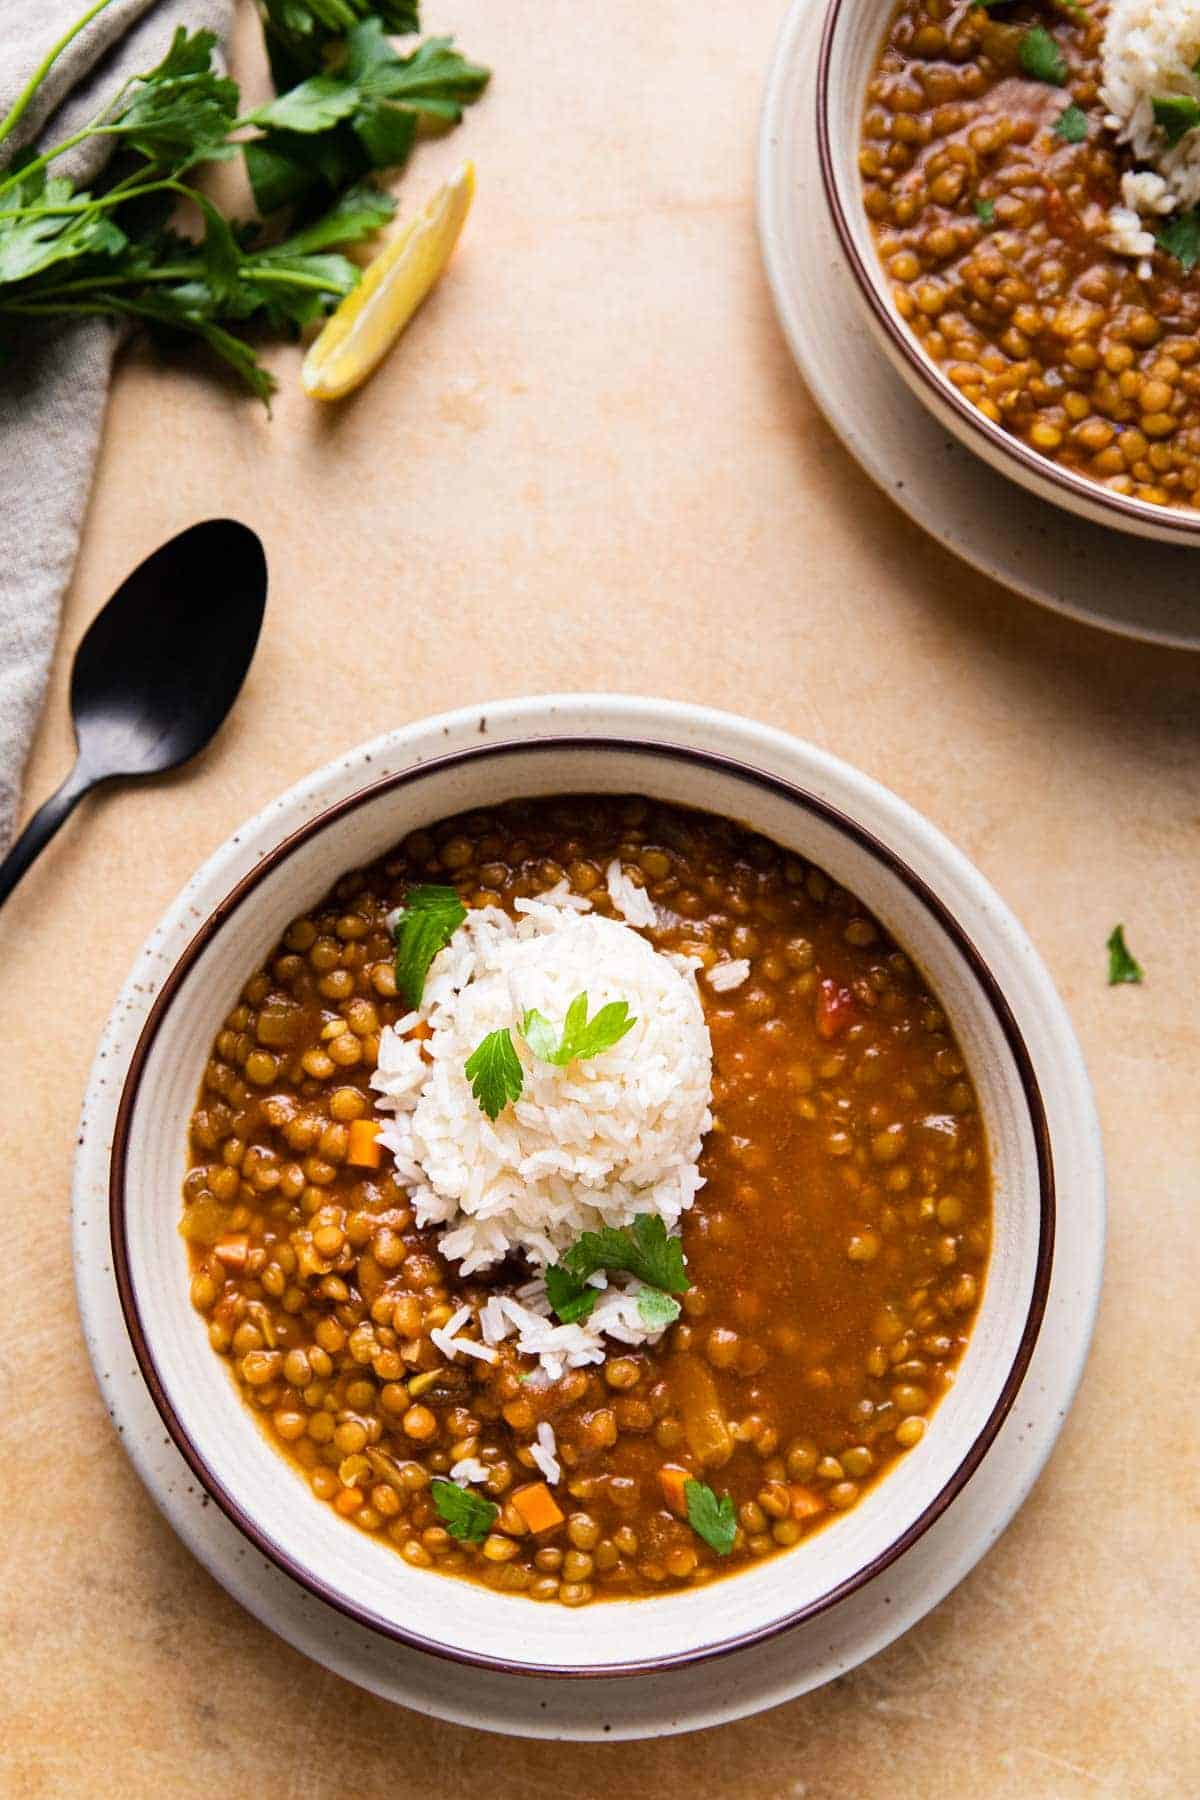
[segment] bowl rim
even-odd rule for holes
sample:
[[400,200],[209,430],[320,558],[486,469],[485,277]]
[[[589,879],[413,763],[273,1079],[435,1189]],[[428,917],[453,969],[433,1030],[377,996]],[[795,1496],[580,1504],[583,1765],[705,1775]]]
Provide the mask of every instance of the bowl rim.
[[[109,1234],[120,1309],[139,1370],[167,1432],[205,1492],[250,1544],[307,1592],[351,1620],[403,1645],[460,1665],[535,1678],[602,1678],[632,1676],[707,1662],[770,1640],[835,1606],[889,1568],[943,1515],[977,1470],[1017,1398],[1038,1340],[1053,1274],[1056,1192],[1050,1125],[1034,1062],[999,980],[963,925],[930,885],[898,852],[838,806],[790,780],[725,754],[659,739],[554,732],[521,739],[503,739],[434,756],[365,785],[313,815],[267,851],[214,906],[169,970],[151,1005],[125,1073],[114,1125],[108,1180]],[[143,1076],[158,1034],[182,985],[203,952],[265,879],[300,847],[342,818],[430,775],[506,756],[582,748],[690,763],[765,789],[830,825],[882,864],[934,918],[963,958],[998,1023],[1016,1065],[1034,1142],[1038,1175],[1038,1244],[1029,1303],[1015,1354],[993,1407],[945,1482],[909,1526],[852,1575],[777,1619],[688,1650],[633,1660],[601,1663],[534,1663],[448,1646],[356,1602],[279,1546],[269,1532],[258,1525],[192,1441],[176,1412],[149,1341],[131,1274],[126,1188],[131,1126]]]
[[1114,492],[1043,457],[985,417],[960,394],[884,300],[881,288],[883,277],[882,264],[869,269],[860,252],[845,209],[834,165],[830,119],[831,87],[830,72],[836,32],[853,4],[862,4],[862,0],[827,0],[818,59],[816,87],[816,129],[821,179],[834,227],[859,291],[874,321],[916,380],[921,399],[947,407],[965,429],[965,442],[977,437],[999,455],[1001,463],[1014,462],[1047,486],[1114,515],[1114,528],[1122,530],[1136,521],[1160,542],[1200,540],[1200,508],[1163,508]]

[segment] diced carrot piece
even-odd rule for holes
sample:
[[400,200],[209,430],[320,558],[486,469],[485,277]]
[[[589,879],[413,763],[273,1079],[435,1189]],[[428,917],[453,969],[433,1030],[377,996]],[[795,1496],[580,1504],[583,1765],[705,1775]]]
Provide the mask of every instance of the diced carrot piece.
[[532,1533],[539,1534],[555,1527],[563,1522],[564,1516],[545,1482],[536,1482],[517,1489],[511,1497],[514,1504]]
[[666,1465],[659,1468],[658,1478],[667,1506],[680,1517],[687,1518],[687,1505],[685,1489],[687,1481],[692,1478],[687,1470],[673,1465]]
[[829,978],[820,983],[816,1012],[816,1026],[818,1034],[824,1039],[831,1040],[836,1037],[850,1025],[855,1015],[855,1000],[849,989],[840,986]]
[[814,1516],[825,1510],[824,1502],[809,1488],[799,1484],[793,1484],[790,1489],[791,1497],[791,1515],[794,1520],[800,1521]]
[[245,1234],[232,1234],[217,1241],[214,1247],[214,1255],[224,1266],[232,1271],[244,1269],[249,1252],[249,1237]]
[[367,1119],[357,1119],[350,1123],[348,1137],[347,1162],[354,1166],[373,1169],[380,1166],[382,1159],[382,1149],[377,1140],[379,1125],[374,1121]]

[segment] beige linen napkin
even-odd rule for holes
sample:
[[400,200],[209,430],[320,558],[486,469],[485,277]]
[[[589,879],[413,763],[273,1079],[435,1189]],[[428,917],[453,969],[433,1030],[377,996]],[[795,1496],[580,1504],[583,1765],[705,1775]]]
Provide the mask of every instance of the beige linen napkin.
[[[74,564],[102,423],[118,333],[103,319],[2,332],[11,355],[0,369],[0,854],[12,838],[24,765],[41,705],[58,626],[61,599]],[[225,40],[233,0],[115,0],[66,48],[13,137],[0,150],[1,161],[31,140],[59,141],[85,124],[124,81],[160,61],[178,24],[213,29]],[[0,117],[4,116],[49,47],[88,9],[87,0],[5,0],[0,43]],[[84,184],[94,178],[104,159],[103,141],[83,144],[57,162],[54,169]]]

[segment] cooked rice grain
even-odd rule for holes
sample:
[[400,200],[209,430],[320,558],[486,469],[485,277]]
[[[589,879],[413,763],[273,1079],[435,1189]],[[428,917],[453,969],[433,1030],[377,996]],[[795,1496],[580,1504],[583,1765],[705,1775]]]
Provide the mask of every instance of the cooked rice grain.
[[[1200,58],[1200,0],[1112,0],[1105,27],[1101,97],[1108,114],[1106,122],[1121,143],[1128,144],[1139,162],[1150,164],[1162,178],[1163,189],[1155,191],[1140,185],[1124,190],[1125,209],[1161,214],[1177,207],[1188,208],[1200,201],[1200,131],[1192,129],[1172,147],[1154,117],[1154,100],[1178,95],[1200,103],[1200,80],[1194,71]],[[1123,209],[1114,209],[1111,223]],[[1130,247],[1128,254],[1145,253]],[[1113,229],[1120,234],[1119,219]]]

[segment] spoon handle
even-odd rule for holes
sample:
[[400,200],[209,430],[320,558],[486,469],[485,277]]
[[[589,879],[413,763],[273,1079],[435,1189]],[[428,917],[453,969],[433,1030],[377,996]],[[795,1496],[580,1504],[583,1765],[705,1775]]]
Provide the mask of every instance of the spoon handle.
[[0,865],[0,906],[5,901],[32,863],[64,823],[80,800],[95,783],[95,777],[84,773],[78,761],[61,786],[35,813]]

